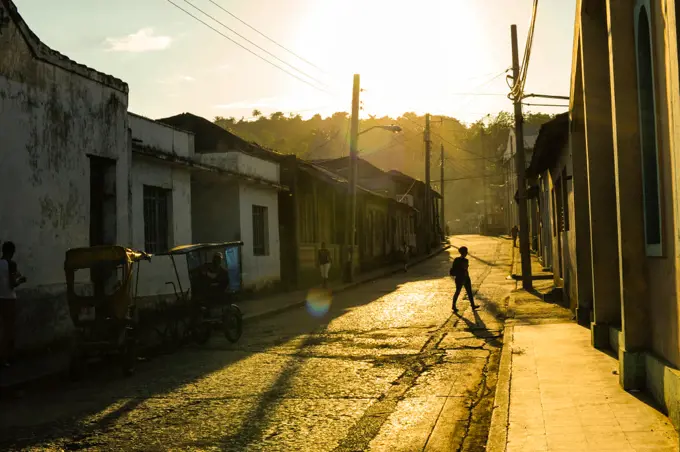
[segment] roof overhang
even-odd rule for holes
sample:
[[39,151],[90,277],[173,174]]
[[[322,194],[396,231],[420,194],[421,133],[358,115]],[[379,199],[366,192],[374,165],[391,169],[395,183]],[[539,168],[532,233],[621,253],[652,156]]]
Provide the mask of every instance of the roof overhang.
[[147,146],[137,144],[133,144],[133,154],[158,161],[177,166],[182,167],[194,172],[205,172],[215,174],[227,178],[233,178],[257,185],[261,185],[281,191],[289,191],[289,188],[271,181],[242,173],[199,162],[190,158],[181,156],[163,151]]

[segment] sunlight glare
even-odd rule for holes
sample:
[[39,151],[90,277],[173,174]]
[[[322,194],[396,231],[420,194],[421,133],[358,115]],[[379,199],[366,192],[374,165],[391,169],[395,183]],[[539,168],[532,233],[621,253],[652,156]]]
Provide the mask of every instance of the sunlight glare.
[[[486,55],[480,55],[477,49],[486,39],[474,2],[463,0],[426,0],[419,2],[400,0],[373,0],[369,2],[350,0],[342,3],[325,0],[310,2],[306,15],[301,19],[295,44],[297,48],[329,73],[326,77],[336,93],[332,96],[316,93],[308,96],[333,104],[336,110],[346,111],[350,109],[352,73],[360,73],[362,78],[363,117],[369,114],[397,116],[406,111],[431,112],[450,110],[452,104],[461,100],[450,94],[443,95],[441,87],[446,85],[448,93],[463,91],[470,86],[471,75],[498,70]],[[291,83],[290,88],[298,92],[305,89]]]
[[330,309],[332,301],[332,295],[330,291],[322,289],[314,288],[309,290],[306,300],[306,307],[309,314],[315,317],[322,317],[327,314]]

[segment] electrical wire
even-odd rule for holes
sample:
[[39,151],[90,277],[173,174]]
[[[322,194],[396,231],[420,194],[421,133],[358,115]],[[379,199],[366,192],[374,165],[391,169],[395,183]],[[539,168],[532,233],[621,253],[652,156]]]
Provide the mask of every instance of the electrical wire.
[[313,88],[321,92],[332,95],[332,93],[306,80],[291,72],[253,51],[220,31],[195,15],[175,3],[171,0],[166,0],[166,1],[196,20],[228,40],[255,56],[278,69]]
[[526,42],[523,60],[520,68],[517,80],[513,80],[514,84],[508,96],[509,99],[515,101],[521,98],[523,94],[527,76],[533,41],[536,20],[537,16],[538,0],[534,0],[531,20]]
[[268,40],[297,58],[302,61],[324,73],[328,74],[327,72],[313,63],[292,51],[268,36],[238,17],[234,14],[223,7],[213,0],[207,0],[213,4],[220,9],[231,16],[235,19],[248,27]]
[[522,103],[522,105],[529,106],[551,107],[556,107],[567,108],[570,106],[566,105],[548,104],[524,103]]
[[225,24],[192,3],[188,0],[182,0],[187,4],[220,25],[263,52],[272,57],[313,81],[319,84],[325,88],[330,88],[324,82],[301,70],[255,43]]

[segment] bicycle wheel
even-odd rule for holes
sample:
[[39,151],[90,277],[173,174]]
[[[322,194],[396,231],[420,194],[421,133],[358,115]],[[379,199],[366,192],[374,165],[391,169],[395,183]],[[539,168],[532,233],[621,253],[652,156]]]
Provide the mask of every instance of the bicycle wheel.
[[242,334],[242,315],[240,309],[235,305],[231,305],[223,312],[223,328],[225,336],[229,342],[234,343],[238,341]]

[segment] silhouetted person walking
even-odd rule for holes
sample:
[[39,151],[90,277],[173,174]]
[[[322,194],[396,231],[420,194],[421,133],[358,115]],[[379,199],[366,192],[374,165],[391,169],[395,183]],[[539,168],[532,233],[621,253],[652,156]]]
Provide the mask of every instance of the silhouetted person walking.
[[513,247],[517,247],[517,244],[516,244],[518,236],[519,230],[518,226],[516,225],[515,224],[511,230],[511,235],[513,242]]
[[2,255],[0,259],[0,326],[2,330],[2,337],[0,337],[0,359],[3,365],[8,366],[13,356],[16,333],[16,313],[17,309],[15,288],[27,280],[19,272],[16,264],[12,259],[16,250],[14,243],[8,241],[2,244]]
[[473,294],[469,272],[469,262],[466,257],[468,253],[468,248],[464,246],[459,248],[460,256],[454,259],[450,270],[450,274],[454,279],[456,287],[452,302],[452,309],[454,312],[458,312],[456,304],[462,288],[465,287],[472,309],[477,309],[478,307],[474,302]]

